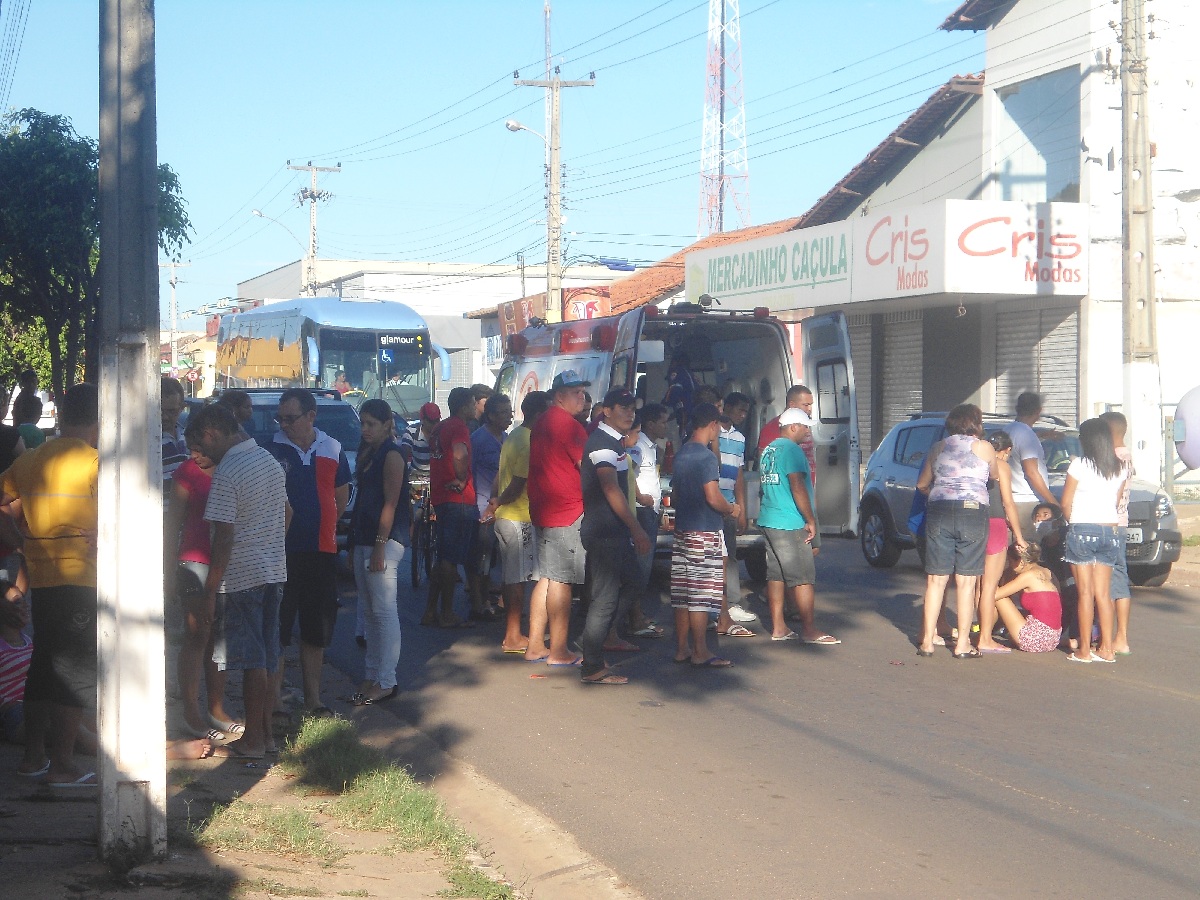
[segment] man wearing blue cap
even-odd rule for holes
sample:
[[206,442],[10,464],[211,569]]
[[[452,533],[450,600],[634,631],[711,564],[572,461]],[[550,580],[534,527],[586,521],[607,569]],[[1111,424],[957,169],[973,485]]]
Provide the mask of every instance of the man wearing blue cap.
[[603,652],[604,641],[620,610],[628,611],[641,588],[637,557],[649,552],[651,542],[633,514],[629,501],[630,461],[624,445],[624,434],[632,427],[636,410],[636,398],[626,388],[613,388],[602,399],[602,420],[587,441],[581,467],[581,479],[584,507],[581,538],[590,559],[591,598],[581,644],[584,655],[580,679],[586,684],[626,684],[628,679],[613,673],[606,667]]
[[[551,406],[536,422],[530,436],[530,457],[527,487],[531,519],[537,531],[540,580],[531,598],[529,642],[525,658],[530,661],[545,660],[551,666],[576,666],[582,664],[582,658],[570,652],[567,644],[572,585],[585,582],[585,551],[580,539],[580,528],[584,510],[579,471],[587,437],[584,427],[575,418],[586,406],[586,387],[590,385],[576,370],[568,369],[557,374],[551,383]],[[550,648],[546,649],[542,635],[549,624]]]

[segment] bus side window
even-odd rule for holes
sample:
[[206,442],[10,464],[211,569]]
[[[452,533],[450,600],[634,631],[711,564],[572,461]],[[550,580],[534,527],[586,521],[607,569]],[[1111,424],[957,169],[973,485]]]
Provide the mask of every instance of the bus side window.
[[502,395],[512,397],[512,391],[515,383],[516,375],[516,367],[511,364],[503,366],[497,379],[497,392]]

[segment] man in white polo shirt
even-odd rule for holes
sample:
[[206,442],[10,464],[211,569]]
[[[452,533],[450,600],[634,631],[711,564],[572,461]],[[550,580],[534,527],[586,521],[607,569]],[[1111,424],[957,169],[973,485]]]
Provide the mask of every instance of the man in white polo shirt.
[[220,603],[221,614],[215,634],[214,660],[220,670],[237,669],[243,671],[243,693],[246,718],[240,739],[215,749],[213,756],[261,760],[271,745],[271,705],[267,702],[268,672],[275,669],[279,651],[279,586],[286,581],[285,535],[290,516],[283,471],[275,459],[252,439],[241,439],[237,420],[229,409],[216,403],[199,410],[188,423],[185,434],[189,448],[217,462],[204,518],[213,525],[210,566],[206,586],[208,624],[213,623]]

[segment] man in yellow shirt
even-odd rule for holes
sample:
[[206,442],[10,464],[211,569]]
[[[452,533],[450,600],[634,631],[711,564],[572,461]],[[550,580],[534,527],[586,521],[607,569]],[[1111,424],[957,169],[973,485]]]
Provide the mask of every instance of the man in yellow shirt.
[[77,384],[67,391],[58,407],[61,436],[21,456],[2,476],[3,509],[21,527],[32,595],[32,616],[36,639],[26,686],[26,703],[43,704],[49,713],[53,742],[45,779],[50,786],[66,789],[93,788],[97,785],[94,773],[81,771],[75,762],[74,749],[85,709],[95,708],[97,696],[96,554],[98,453],[98,394],[94,384]]
[[[491,500],[484,512],[484,518],[494,515],[496,540],[500,549],[502,576],[502,595],[505,603],[506,630],[501,649],[507,653],[525,653],[531,640],[521,633],[521,619],[526,582],[538,582],[537,547],[530,515],[527,488],[530,452],[530,432],[537,419],[549,405],[548,394],[531,391],[523,400],[521,406],[523,421],[502,444],[499,468]],[[534,620],[535,603],[531,608],[531,635],[536,634],[535,644],[542,644],[541,659],[545,656],[543,638],[546,623],[544,615],[539,623]]]

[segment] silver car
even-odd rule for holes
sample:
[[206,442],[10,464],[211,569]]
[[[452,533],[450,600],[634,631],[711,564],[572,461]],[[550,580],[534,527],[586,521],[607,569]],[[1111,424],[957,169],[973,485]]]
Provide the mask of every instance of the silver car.
[[[912,548],[924,553],[908,524],[918,477],[929,447],[944,436],[944,413],[922,413],[894,426],[868,460],[860,503],[860,542],[866,562],[877,567],[894,567],[903,551]],[[1131,581],[1136,585],[1159,586],[1166,582],[1173,564],[1180,556],[1182,539],[1172,501],[1157,485],[1135,477],[1131,483],[1126,554]],[[1055,497],[1061,497],[1067,466],[1080,451],[1077,430],[1056,419],[1045,417],[1034,427],[1043,445],[1050,475],[1049,486]],[[1003,428],[1012,418],[985,413],[984,426],[986,435]]]

